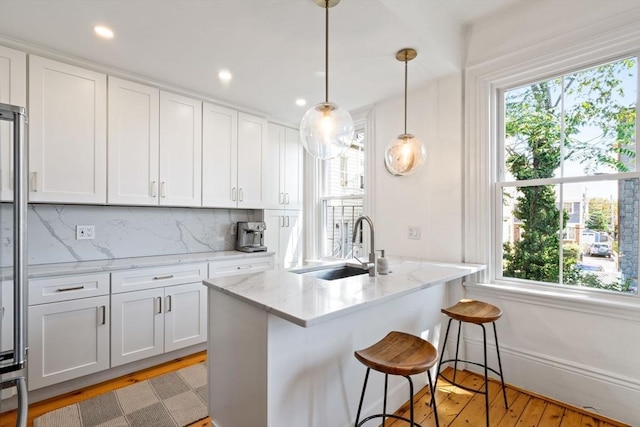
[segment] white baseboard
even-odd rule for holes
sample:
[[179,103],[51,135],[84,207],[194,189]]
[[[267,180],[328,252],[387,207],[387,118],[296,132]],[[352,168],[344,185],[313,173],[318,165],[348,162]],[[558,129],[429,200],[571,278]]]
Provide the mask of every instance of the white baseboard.
[[[640,379],[605,371],[593,366],[589,366],[573,361],[560,359],[547,355],[501,345],[500,352],[505,383],[549,397],[634,426],[640,426]],[[482,341],[468,338],[464,342],[467,353],[469,360],[482,361]],[[490,342],[487,349],[490,367],[497,369],[495,346]],[[466,369],[480,373],[481,368],[473,365],[467,365]],[[453,345],[448,341],[447,346]]]

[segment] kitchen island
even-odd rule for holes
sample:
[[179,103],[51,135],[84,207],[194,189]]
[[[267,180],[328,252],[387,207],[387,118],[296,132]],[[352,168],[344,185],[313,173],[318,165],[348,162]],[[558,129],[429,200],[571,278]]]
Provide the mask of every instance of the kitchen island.
[[[353,351],[369,346],[393,329],[421,336],[438,346],[442,319],[439,309],[448,303],[446,284],[484,269],[483,265],[467,264],[452,264],[391,258],[390,275],[370,277],[366,274],[329,281],[317,278],[312,274],[300,274],[290,271],[277,270],[231,277],[211,278],[204,282],[208,287],[209,412],[216,427],[239,427],[246,426],[269,427],[307,426],[312,427],[346,427],[354,422],[365,369],[353,356]],[[382,398],[382,375],[372,375],[363,410],[365,415],[380,410]],[[402,378],[390,378],[388,408],[397,408],[408,399],[408,391]],[[426,375],[415,377],[416,391],[426,383]]]

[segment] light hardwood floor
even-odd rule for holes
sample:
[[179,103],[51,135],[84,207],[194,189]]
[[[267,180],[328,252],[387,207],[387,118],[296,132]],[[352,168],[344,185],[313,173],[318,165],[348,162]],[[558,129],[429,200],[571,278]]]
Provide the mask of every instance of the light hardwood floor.
[[[529,427],[631,427],[624,424],[536,394],[507,385],[507,397],[510,409],[505,409],[500,384],[491,380],[489,387],[491,426],[504,427],[512,426]],[[206,353],[203,352],[183,358],[51,399],[30,405],[28,427],[32,427],[34,419],[47,412],[122,387],[195,364],[206,360]],[[441,379],[437,383],[436,397],[440,427],[485,427],[484,407],[484,395],[472,393],[451,385]],[[425,387],[415,395],[415,421],[426,427],[435,425],[429,403],[431,395]],[[472,388],[479,388],[483,386],[483,378],[467,371],[459,371],[456,379],[466,386]],[[0,414],[0,427],[15,427],[15,412]],[[192,424],[188,427],[210,427],[210,418]],[[408,424],[393,420],[386,423],[386,427],[404,427]],[[408,403],[397,412],[408,417]],[[445,374],[450,375],[452,371],[449,367]],[[368,389],[368,393],[375,392]]]

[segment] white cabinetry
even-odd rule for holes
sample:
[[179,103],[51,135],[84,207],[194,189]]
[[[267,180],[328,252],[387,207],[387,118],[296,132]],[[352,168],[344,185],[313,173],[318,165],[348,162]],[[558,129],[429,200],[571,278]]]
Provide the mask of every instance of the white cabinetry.
[[267,134],[267,123],[265,119],[204,102],[203,122],[203,205],[211,207],[234,207],[252,209],[263,208],[262,169],[262,156]]
[[109,76],[108,137],[108,204],[158,205],[159,167],[159,89]]
[[106,100],[106,75],[33,55],[29,56],[29,152],[30,180],[29,197],[31,202],[91,203],[106,203]]
[[0,333],[0,353],[14,349],[13,348],[13,281],[2,281],[0,284]]
[[112,330],[111,367],[116,366],[186,347],[206,341],[206,289],[201,283],[207,276],[207,264],[190,264],[186,265],[131,270],[112,273]]
[[[0,103],[2,103],[26,107],[26,54],[16,50],[0,46]],[[0,201],[9,201],[13,200],[13,166],[12,162],[13,156],[13,134],[12,123],[7,121],[0,121]]]
[[201,101],[161,91],[155,88],[109,76],[109,147],[108,202],[115,204],[186,206],[201,206]]
[[109,274],[103,274],[65,276],[45,279],[29,280],[28,334],[29,352],[28,375],[28,385],[31,390],[94,373],[109,368]]
[[182,206],[201,206],[202,154],[202,102],[197,100],[166,92],[160,91],[160,177],[159,196],[161,205]]
[[297,266],[301,263],[302,257],[301,220],[300,211],[270,210],[264,210],[264,220],[266,224],[265,237],[265,243],[269,251],[274,251],[275,255],[274,262],[275,268],[283,268],[285,269]]
[[266,209],[281,209],[300,210],[302,206],[302,165],[303,153],[299,138],[299,134],[297,130],[269,123],[268,128],[268,141],[263,158],[264,159],[263,172],[264,201]]
[[209,263],[209,278],[223,277],[272,270],[274,266],[274,260],[273,255],[265,255],[255,255],[249,258],[239,260],[219,261]]

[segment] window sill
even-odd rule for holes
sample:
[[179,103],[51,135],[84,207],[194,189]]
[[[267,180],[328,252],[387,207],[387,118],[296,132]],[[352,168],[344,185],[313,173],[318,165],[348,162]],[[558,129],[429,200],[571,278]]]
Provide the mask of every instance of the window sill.
[[572,289],[550,285],[525,284],[510,282],[482,283],[468,283],[463,284],[467,290],[475,294],[483,294],[509,300],[598,315],[611,317],[640,322],[640,297],[636,295],[628,295],[624,294],[618,295],[607,292],[596,292],[592,290]]

